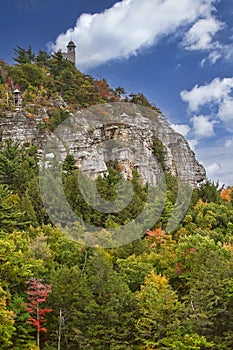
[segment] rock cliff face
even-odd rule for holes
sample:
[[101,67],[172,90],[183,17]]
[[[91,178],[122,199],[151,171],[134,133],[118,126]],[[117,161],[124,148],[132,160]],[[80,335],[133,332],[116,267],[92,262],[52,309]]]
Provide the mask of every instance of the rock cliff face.
[[33,118],[29,117],[27,112],[23,112],[19,111],[15,112],[8,112],[0,116],[0,140],[3,141],[9,138],[11,138],[18,142],[22,144],[35,144],[42,148],[45,144],[49,134],[44,132],[42,126],[44,126],[44,112],[45,111],[41,110],[40,114]]
[[[41,150],[45,147],[45,157],[49,163],[57,151],[63,160],[68,153],[74,155],[78,167],[94,178],[108,173],[108,164],[116,164],[124,178],[131,178],[134,168],[138,171],[144,183],[156,184],[163,174],[164,170],[195,187],[201,181],[205,179],[205,170],[197,161],[194,154],[184,137],[173,130],[164,116],[156,111],[150,110],[146,108],[126,103],[114,103],[93,107],[78,113],[71,117],[56,130],[55,134],[60,141],[56,145],[55,149],[51,142],[51,134],[41,128],[43,120],[43,111],[35,119],[29,119],[24,112],[10,113],[0,119],[0,128],[2,140],[10,137],[23,143],[28,142],[37,144]],[[153,141],[163,145],[163,170],[155,157],[156,151]]]

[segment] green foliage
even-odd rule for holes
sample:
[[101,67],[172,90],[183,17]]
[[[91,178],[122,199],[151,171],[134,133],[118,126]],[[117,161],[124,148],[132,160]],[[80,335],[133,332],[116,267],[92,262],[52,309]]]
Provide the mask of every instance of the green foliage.
[[233,255],[219,244],[217,245],[210,238],[198,236],[192,237],[187,241],[182,243],[179,248],[186,252],[186,257],[183,263],[183,272],[181,277],[186,279],[186,285],[188,288],[188,293],[183,297],[189,309],[189,320],[188,322],[194,331],[210,340],[217,340],[224,337],[224,334],[229,333],[232,328],[232,316],[231,303],[227,297],[229,290],[229,282],[233,277]]
[[153,153],[156,158],[156,159],[164,171],[165,167],[164,160],[165,154],[164,147],[162,143],[159,139],[153,138],[153,144],[152,149]]
[[115,349],[128,349],[132,348],[133,341],[132,337],[134,329],[132,318],[135,313],[134,305],[131,299],[131,295],[126,284],[122,282],[117,274],[113,269],[110,255],[103,251],[100,250],[95,252],[93,256],[87,264],[87,269],[88,283],[93,294],[94,299],[89,305],[87,309],[88,319],[87,335],[93,348],[99,350],[104,348]]
[[9,348],[12,344],[11,338],[15,329],[14,324],[14,316],[15,316],[13,312],[7,308],[7,294],[0,285],[0,341],[2,349],[9,349]]
[[219,187],[219,184],[220,183],[209,180],[207,180],[200,184],[200,185],[196,191],[197,191],[197,196],[205,202],[205,201],[218,203],[220,200],[220,194],[222,187]]
[[54,131],[58,125],[59,126],[66,118],[68,118],[70,115],[69,111],[65,111],[60,109],[56,109],[56,110],[50,112],[49,125],[51,131]]
[[23,228],[28,225],[29,222],[25,221],[24,213],[20,210],[19,199],[19,195],[15,194],[5,185],[0,184],[0,224],[1,230],[3,230],[7,232],[11,232],[16,228]]
[[[100,241],[109,244],[115,240],[108,228],[118,228],[135,218],[142,210],[163,209],[159,218],[152,229],[146,221],[139,225],[142,233],[148,229],[143,237],[126,245],[110,249],[84,247],[81,242],[82,237],[88,236],[95,245],[95,237],[78,223],[62,230],[52,225],[41,200],[38,173],[37,147],[17,143],[10,139],[0,144],[0,336],[0,348],[8,350],[39,350],[36,346],[36,336],[27,321],[29,317],[25,307],[27,284],[29,280],[43,280],[52,287],[44,307],[54,309],[47,317],[47,333],[41,335],[40,350],[102,350],[153,350],[231,350],[233,346],[233,211],[232,198],[221,197],[219,184],[208,180],[195,189],[188,211],[178,228],[172,234],[165,230],[171,216],[179,207],[175,208],[178,186],[177,178],[166,173],[166,195],[147,206],[148,186],[142,186],[140,176],[134,170],[132,182],[123,181],[118,188],[120,178],[120,164],[109,162],[109,175],[95,181],[83,176],[87,194],[92,195],[97,188],[96,204],[103,200],[105,205],[114,202],[122,189],[127,193],[127,185],[132,184],[134,196],[126,208],[115,213],[105,213],[94,209],[85,202],[77,181],[79,173],[73,156],[68,154],[63,165],[63,188],[68,201],[77,216],[89,223],[104,228],[100,233]],[[9,86],[4,82],[8,80],[19,85],[23,93],[24,103],[29,113],[36,113],[39,107],[45,103],[49,118],[42,123],[47,130],[53,130],[77,109],[108,101],[128,101],[159,110],[150,104],[142,93],[127,95],[123,88],[111,89],[106,80],[97,80],[80,72],[58,52],[51,57],[43,50],[34,55],[31,47],[24,49],[18,47],[15,51],[17,64],[13,67],[0,65],[5,68],[0,83],[0,105],[3,110],[11,108]],[[56,206],[61,223],[65,224],[67,219],[58,193],[54,198],[48,198],[48,203]],[[164,168],[164,150],[161,142],[155,139],[153,146],[154,154]],[[57,179],[51,174],[49,185],[56,193]],[[129,233],[126,226],[124,233],[129,239],[134,236],[134,228]],[[63,104],[55,108],[56,101]]]
[[85,276],[83,276],[81,270],[76,266],[70,267],[61,265],[57,270],[51,271],[51,276],[50,278],[53,290],[48,299],[48,305],[54,310],[48,317],[48,322],[50,330],[48,344],[56,346],[58,329],[60,329],[61,347],[63,349],[71,348],[74,349],[85,349],[85,347],[88,343],[88,339],[85,339],[85,333],[86,323],[88,319],[88,316],[85,310],[91,299],[91,292],[87,286],[87,282]]
[[141,93],[138,93],[136,94],[133,93],[129,95],[130,97],[130,102],[137,104],[143,105],[145,107],[149,107],[151,106],[149,102],[145,96]]
[[35,59],[38,66],[47,67],[49,66],[50,55],[45,51],[41,50],[39,50],[38,55],[37,53],[36,59]]
[[130,316],[134,313],[129,304],[131,299],[127,286],[121,281],[113,270],[110,256],[106,253],[102,251],[98,251],[86,261],[81,271],[77,265],[70,268],[66,266],[60,268],[52,273],[51,279],[53,287],[53,291],[49,298],[49,305],[54,311],[50,316],[52,327],[52,333],[48,341],[51,345],[56,344],[57,334],[58,329],[60,329],[61,343],[62,348],[67,349],[131,349],[129,342],[132,336],[133,324]]
[[232,207],[231,203],[223,202],[219,202],[219,204],[212,202],[204,202],[200,200],[194,207],[189,210],[184,219],[184,226],[186,233],[191,234],[198,233],[202,235],[207,235],[215,240],[215,242],[231,242],[232,238],[232,226],[233,216]]
[[99,80],[95,79],[89,75],[83,74],[75,68],[74,64],[64,59],[61,51],[56,52],[51,56],[46,52],[40,49],[36,55],[30,46],[26,49],[16,46],[14,60],[18,63],[14,66],[7,66],[8,78],[13,80],[14,84],[18,84],[23,93],[24,99],[24,103],[30,101],[40,103],[41,97],[39,90],[33,95],[29,90],[42,88],[46,92],[44,97],[48,99],[55,96],[59,93],[66,102],[73,108],[83,108],[106,102],[113,102],[122,101],[134,103],[142,105],[160,112],[157,107],[149,102],[145,96],[141,93],[126,95],[124,88],[120,87],[112,89],[105,79]]
[[68,154],[65,159],[63,163],[63,168],[64,172],[68,173],[69,174],[76,169],[75,163],[76,163],[75,157],[70,154]]
[[144,345],[155,349],[161,339],[165,338],[168,332],[175,332],[180,325],[181,321],[180,320],[182,308],[182,304],[178,300],[176,294],[172,289],[168,282],[167,278],[160,275],[156,275],[153,270],[145,280],[145,284],[136,296],[140,310],[139,320],[137,322],[137,327],[139,335]]
[[126,90],[122,87],[119,86],[116,88],[115,89],[116,94],[120,97],[123,95],[126,95]]
[[43,71],[41,67],[37,66],[36,64],[28,63],[24,63],[19,65],[13,66],[9,66],[8,69],[8,74],[10,75],[13,80],[19,84],[21,89],[24,90],[28,88],[30,86],[38,87],[42,84],[43,78],[46,79],[46,78]]
[[[125,209],[121,210],[115,214],[109,214],[102,211],[95,210],[95,209],[87,204],[82,195],[78,186],[78,170],[64,174],[64,189],[67,199],[73,210],[77,213],[78,217],[84,219],[88,223],[103,227],[108,227],[114,224],[121,225],[119,224],[125,223],[133,218],[137,217],[138,213],[140,213],[144,206],[148,189],[140,184],[140,179],[135,173],[135,175],[131,183],[134,190],[134,194],[132,200]],[[85,183],[85,190],[90,192],[90,196],[94,191],[95,187],[102,198],[108,201],[114,201],[117,197],[116,185],[121,177],[120,178],[119,172],[109,168],[109,174],[103,178],[99,177],[96,181],[96,183],[87,176],[82,175],[83,177],[83,183]],[[125,180],[125,186],[127,186],[127,180]],[[99,205],[98,201],[95,205]]]
[[213,348],[213,343],[206,340],[204,336],[199,336],[198,334],[194,333],[186,333],[184,334],[179,328],[178,330],[172,333],[168,333],[165,338],[161,339],[158,343],[159,347],[159,349],[164,350],[198,350],[209,349]]
[[[172,235],[166,233],[166,226],[173,210],[177,194],[177,180],[168,174],[167,181],[167,189],[164,208],[153,231],[148,231],[144,239],[140,239],[125,246],[108,250],[85,248],[79,243],[84,235],[90,235],[79,223],[63,231],[48,225],[49,219],[41,201],[38,180],[37,155],[36,149],[32,147],[22,147],[10,140],[2,145],[0,156],[0,165],[2,181],[0,188],[1,203],[0,216],[2,232],[0,242],[0,278],[2,287],[6,296],[2,310],[2,332],[6,349],[20,349],[31,350],[36,344],[35,336],[26,320],[28,316],[24,306],[26,286],[28,280],[34,278],[46,280],[53,287],[45,306],[54,310],[47,318],[47,333],[41,336],[41,349],[57,349],[58,343],[63,350],[92,349],[170,349],[231,350],[233,342],[232,336],[233,270],[233,210],[232,203],[221,200],[219,191],[208,185],[207,194],[212,201],[195,200],[195,205],[191,205],[178,230]],[[134,196],[128,206],[115,214],[99,212],[88,206],[81,194],[77,180],[78,171],[75,166],[75,158],[68,154],[63,167],[63,185],[68,200],[79,217],[105,228],[100,234],[102,241],[110,243],[113,238],[108,231],[108,227],[116,227],[123,224],[140,213],[147,196],[147,187],[141,185],[140,178],[135,171],[132,181]],[[99,194],[106,202],[115,200],[118,196],[117,187],[120,178],[119,165],[111,163],[109,167],[109,175],[94,182],[88,178],[84,178],[87,190],[91,192],[95,186]],[[60,219],[64,215],[59,196],[54,196],[55,204],[60,210]],[[56,179],[51,176],[50,189],[56,185]],[[155,206],[162,206],[159,200]],[[133,232],[124,232],[130,236]],[[203,188],[202,198],[206,193]],[[18,231],[23,228],[27,231]]]
[[24,298],[23,297],[16,294],[13,298],[10,307],[13,312],[15,316],[14,330],[13,335],[13,349],[16,350],[30,350],[34,343],[35,346],[34,338],[30,333],[32,332],[32,328],[29,323],[28,321],[30,316],[28,312],[26,310],[26,303]]
[[121,277],[128,285],[131,291],[135,292],[139,290],[141,285],[143,285],[146,275],[148,275],[153,268],[153,266],[151,262],[144,261],[142,256],[137,257],[133,254],[126,259],[117,259],[116,263],[117,263]]
[[1,182],[6,184],[12,187],[16,186],[16,179],[19,175],[19,170],[21,162],[20,158],[19,143],[15,142],[11,139],[7,139],[6,142],[1,144],[0,161],[0,170]]
[[[38,173],[37,160],[37,146],[32,146],[28,147],[24,146],[20,147],[18,142],[14,142],[11,138],[1,144],[0,155],[0,175],[2,184],[0,184],[0,193],[1,199],[0,218],[3,230],[9,231],[16,227],[23,227],[29,223],[35,226],[38,225],[40,212],[37,215],[35,210],[39,208],[35,204],[32,197],[35,196],[35,185],[31,194],[30,189],[30,184],[35,183],[35,179]],[[39,195],[36,198],[37,202],[40,199]]]
[[30,238],[26,232],[15,231],[10,234],[6,234],[2,233],[0,240],[0,259],[1,263],[0,268],[0,277],[2,286],[6,286],[13,289],[17,295],[24,284],[34,273],[43,271],[42,262],[41,260],[34,259],[32,252],[30,248]]
[[14,59],[17,63],[21,64],[32,63],[35,61],[35,55],[32,50],[32,48],[30,45],[27,50],[24,49],[18,46],[14,49],[16,56]]

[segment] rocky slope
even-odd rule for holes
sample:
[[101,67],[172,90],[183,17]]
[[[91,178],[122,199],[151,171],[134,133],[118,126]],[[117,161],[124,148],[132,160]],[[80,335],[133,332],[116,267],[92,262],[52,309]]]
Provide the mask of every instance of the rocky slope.
[[[124,178],[131,178],[133,169],[137,170],[141,176],[143,183],[156,184],[163,174],[164,170],[195,187],[201,181],[205,179],[205,169],[198,162],[184,137],[173,130],[164,116],[157,111],[129,103],[114,103],[95,106],[77,113],[69,118],[56,130],[53,136],[44,123],[44,117],[47,112],[43,110],[35,117],[30,119],[24,111],[8,112],[0,117],[0,132],[2,140],[10,137],[22,143],[33,143],[38,145],[40,149],[45,150],[45,157],[48,163],[58,153],[63,160],[68,153],[74,155],[77,166],[94,178],[108,173],[107,166],[114,163],[118,168]],[[154,143],[163,145],[163,169],[156,159]],[[55,139],[56,134],[60,142],[49,142]]]

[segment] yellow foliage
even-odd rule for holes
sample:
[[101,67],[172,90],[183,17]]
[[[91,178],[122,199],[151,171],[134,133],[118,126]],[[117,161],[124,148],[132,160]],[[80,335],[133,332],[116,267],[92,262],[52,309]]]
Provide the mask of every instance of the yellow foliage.
[[41,350],[34,344],[31,345],[29,350]]
[[154,270],[152,270],[149,276],[145,278],[145,286],[150,286],[151,284],[155,284],[157,290],[159,291],[164,289],[164,285],[165,287],[168,283],[168,280],[166,276],[163,276],[155,274]]
[[7,300],[6,293],[0,285],[0,343],[3,344],[7,345],[11,345],[12,341],[11,340],[12,334],[14,330],[14,326],[15,320],[14,322],[15,315],[13,311],[7,309]]
[[19,198],[18,194],[13,194],[9,195],[6,199],[5,202],[10,205],[14,205],[18,203],[19,202]]
[[223,245],[224,249],[231,251],[232,255],[233,253],[233,245],[229,243],[224,243]]

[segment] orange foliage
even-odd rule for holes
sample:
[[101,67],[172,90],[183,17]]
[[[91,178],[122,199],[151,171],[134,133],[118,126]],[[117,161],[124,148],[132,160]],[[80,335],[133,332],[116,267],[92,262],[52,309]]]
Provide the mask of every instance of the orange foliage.
[[49,120],[49,117],[47,116],[45,116],[44,119],[43,119],[46,124],[48,124]]
[[124,171],[124,167],[125,168],[123,163],[120,161],[118,164],[119,171],[122,171],[120,172]]
[[222,199],[228,202],[231,202],[232,201],[232,197],[233,187],[229,187],[227,188],[222,190],[220,196]]
[[119,101],[119,97],[109,86],[105,79],[101,80],[95,80],[95,85],[97,90],[101,96],[105,99],[110,100],[114,102],[115,102]]
[[166,243],[171,240],[172,240],[172,236],[167,234],[166,233],[161,227],[159,228],[154,229],[156,230],[148,230],[146,233],[146,238],[149,240],[153,241],[152,245],[150,246],[155,247],[159,245],[159,246]]

